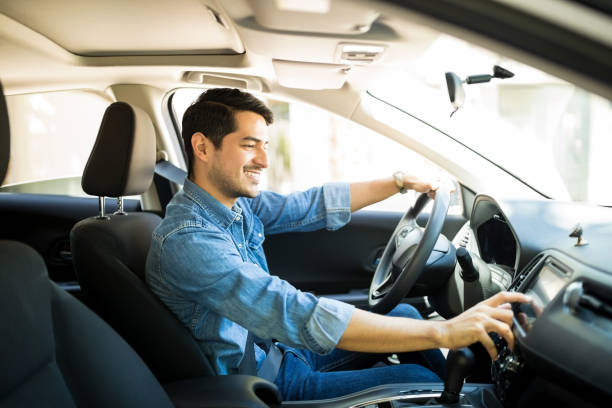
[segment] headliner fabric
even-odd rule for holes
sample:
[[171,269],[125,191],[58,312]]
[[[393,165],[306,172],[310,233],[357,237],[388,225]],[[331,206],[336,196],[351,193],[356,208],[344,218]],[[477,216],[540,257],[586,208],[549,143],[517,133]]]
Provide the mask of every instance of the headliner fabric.
[[6,174],[10,157],[10,128],[9,124],[8,111],[5,98],[4,97],[2,84],[0,82],[0,184],[1,186]]
[[0,406],[39,407],[43,406],[82,407],[172,407],[170,400],[152,374],[137,355],[110,327],[78,301],[49,281],[43,259],[31,248],[18,242],[0,241],[0,322],[3,334],[1,339],[0,358],[2,365],[0,372]]
[[108,107],[103,117],[96,141],[84,170],[82,180],[83,190],[88,194],[98,196],[116,197],[141,194],[147,190],[152,181],[155,166],[156,152],[156,144],[155,131],[150,118],[145,112],[138,108],[123,102],[115,102]]

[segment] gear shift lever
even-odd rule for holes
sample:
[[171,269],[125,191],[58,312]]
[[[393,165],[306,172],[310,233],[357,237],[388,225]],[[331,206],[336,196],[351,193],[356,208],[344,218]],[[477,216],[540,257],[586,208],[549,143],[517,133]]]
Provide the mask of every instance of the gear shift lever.
[[459,394],[462,388],[465,379],[469,373],[475,361],[472,351],[469,348],[465,347],[457,350],[450,350],[448,354],[444,382],[444,390],[438,401],[443,404],[451,404],[459,402]]

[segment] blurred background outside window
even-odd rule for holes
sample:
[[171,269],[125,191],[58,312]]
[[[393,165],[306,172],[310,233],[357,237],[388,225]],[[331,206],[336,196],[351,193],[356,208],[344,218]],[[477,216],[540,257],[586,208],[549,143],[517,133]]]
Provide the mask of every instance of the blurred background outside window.
[[64,91],[17,95],[10,95],[6,97],[10,120],[11,136],[11,154],[8,171],[1,190],[7,192],[55,194],[86,196],[80,185],[80,178],[96,138],[104,111],[111,102],[105,95],[86,91]]
[[[269,168],[265,171],[262,179],[261,188],[285,194],[295,191],[301,191],[324,183],[337,181],[356,182],[388,177],[398,170],[417,175],[426,179],[450,178],[450,176],[421,156],[404,146],[369,129],[320,109],[300,103],[280,101],[255,95],[266,103],[274,113],[274,122],[269,129]],[[205,90],[190,88],[178,89],[172,98],[172,108],[179,124],[186,109]],[[414,199],[414,193],[403,195],[397,194],[386,200],[368,207],[369,210],[404,211],[408,209]],[[457,194],[455,196],[453,212],[461,212]]]

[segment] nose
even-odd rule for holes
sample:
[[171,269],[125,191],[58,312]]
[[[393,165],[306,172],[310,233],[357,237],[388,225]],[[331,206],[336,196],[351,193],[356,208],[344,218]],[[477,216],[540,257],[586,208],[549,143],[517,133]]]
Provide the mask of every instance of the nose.
[[268,157],[267,150],[262,146],[261,146],[257,149],[257,153],[254,159],[255,164],[261,167],[262,168],[267,168],[268,166]]

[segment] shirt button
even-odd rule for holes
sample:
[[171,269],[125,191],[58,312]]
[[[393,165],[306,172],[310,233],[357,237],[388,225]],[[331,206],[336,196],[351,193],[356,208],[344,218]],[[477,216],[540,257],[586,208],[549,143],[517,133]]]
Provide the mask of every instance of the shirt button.
[[237,246],[239,247],[237,248],[242,248],[242,244],[239,243]]
[[262,237],[262,234],[260,233],[256,234],[259,236],[257,237]]
[[242,220],[241,219],[241,216],[239,215],[238,215],[234,218],[238,221]]

